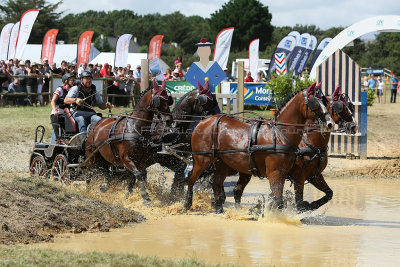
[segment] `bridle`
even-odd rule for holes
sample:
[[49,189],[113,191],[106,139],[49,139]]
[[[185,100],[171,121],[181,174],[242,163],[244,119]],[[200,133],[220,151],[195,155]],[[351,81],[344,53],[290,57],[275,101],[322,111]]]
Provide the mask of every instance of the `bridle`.
[[[350,131],[352,127],[356,125],[353,120],[354,106],[351,101],[347,94],[341,94],[337,96],[337,101],[334,100],[333,96],[329,96],[329,100],[331,105],[331,116],[333,117],[335,112],[339,119],[339,128],[345,127],[346,131]],[[344,107],[346,107],[348,111],[349,112],[345,112]]]
[[202,112],[201,116],[208,116],[212,111],[205,108],[205,106],[208,102],[209,101],[213,101],[213,99],[210,99],[207,95],[208,92],[211,96],[211,92],[212,91],[208,90],[204,92],[201,93],[203,94],[198,94],[195,99],[195,104],[194,102],[195,108],[198,103],[201,107],[202,105]]
[[315,123],[317,125],[321,125],[327,122],[325,117],[329,114],[329,111],[327,110],[321,114],[317,114],[316,111],[318,108],[322,108],[322,106],[318,100],[319,99],[315,96],[310,99],[308,99],[306,91],[303,91],[304,100],[306,107],[305,114],[305,118],[309,117],[308,116],[308,108],[316,118]]

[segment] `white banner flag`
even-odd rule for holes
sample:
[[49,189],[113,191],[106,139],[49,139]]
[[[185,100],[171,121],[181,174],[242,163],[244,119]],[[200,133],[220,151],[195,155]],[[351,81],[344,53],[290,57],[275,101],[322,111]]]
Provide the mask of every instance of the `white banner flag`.
[[230,28],[223,29],[216,37],[214,53],[213,57],[213,61],[215,61],[219,64],[222,69],[225,69],[227,65],[229,56],[234,27],[230,27]]
[[15,52],[18,36],[20,22],[16,22],[12,28],[9,41],[8,52],[8,59],[13,59],[15,56]]
[[130,41],[132,37],[132,34],[125,34],[121,36],[120,36],[117,42],[116,47],[115,57],[114,66],[119,67],[126,67],[127,63],[128,54]]
[[22,16],[21,15],[19,31],[15,53],[15,57],[17,58],[21,58],[27,43],[34,23],[36,19],[39,12],[38,8],[26,11]]
[[13,23],[9,23],[4,26],[1,32],[0,39],[0,60],[7,60],[8,58],[8,49],[11,32],[12,29],[14,25]]
[[252,41],[249,46],[249,69],[251,73],[251,76],[254,80],[255,81],[257,77],[257,73],[259,57],[259,39],[257,38]]

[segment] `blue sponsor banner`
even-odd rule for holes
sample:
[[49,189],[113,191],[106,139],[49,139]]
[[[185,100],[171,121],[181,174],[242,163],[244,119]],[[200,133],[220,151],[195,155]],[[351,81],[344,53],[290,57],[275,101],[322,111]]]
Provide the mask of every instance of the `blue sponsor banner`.
[[383,75],[384,73],[384,69],[382,68],[375,68],[373,69],[367,69],[366,72],[368,75],[374,74],[375,75]]
[[[244,86],[244,104],[247,105],[273,105],[273,98],[271,90],[265,88],[266,84],[267,83],[245,83]],[[237,94],[237,83],[230,83],[230,90],[231,94]]]

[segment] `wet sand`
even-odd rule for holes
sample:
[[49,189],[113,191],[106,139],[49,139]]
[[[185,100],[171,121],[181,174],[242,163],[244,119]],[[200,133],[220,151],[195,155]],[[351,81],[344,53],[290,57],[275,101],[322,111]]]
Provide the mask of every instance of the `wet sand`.
[[[335,193],[333,200],[315,212],[297,215],[292,209],[291,189],[285,194],[289,207],[283,214],[264,211],[264,216],[249,215],[249,208],[262,198],[260,193],[269,190],[266,180],[253,179],[245,192],[242,210],[234,210],[232,197],[228,196],[225,208],[226,212],[222,215],[214,215],[211,208],[204,205],[205,210],[198,209],[183,215],[178,207],[171,216],[164,212],[154,214],[155,208],[141,208],[140,212],[152,211],[146,223],[120,229],[112,230],[108,233],[88,233],[76,235],[69,234],[57,237],[53,243],[42,243],[34,246],[62,250],[66,249],[79,252],[86,251],[108,251],[128,253],[136,253],[142,255],[154,255],[170,259],[180,259],[186,257],[194,257],[209,263],[230,263],[246,265],[269,265],[284,266],[288,265],[311,266],[331,265],[340,266],[400,266],[400,199],[398,192],[400,180],[362,179],[351,179],[347,180],[331,178],[328,182]],[[320,193],[307,184],[305,197],[308,201],[321,197]],[[205,201],[201,196],[195,195],[195,203]]]

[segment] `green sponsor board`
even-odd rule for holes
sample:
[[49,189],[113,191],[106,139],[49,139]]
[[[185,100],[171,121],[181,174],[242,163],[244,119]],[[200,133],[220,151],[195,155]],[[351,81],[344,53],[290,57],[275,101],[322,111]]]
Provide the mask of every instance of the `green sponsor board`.
[[170,93],[187,93],[197,88],[188,82],[174,81],[167,81],[166,83],[167,91]]

